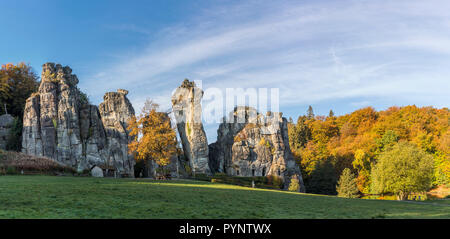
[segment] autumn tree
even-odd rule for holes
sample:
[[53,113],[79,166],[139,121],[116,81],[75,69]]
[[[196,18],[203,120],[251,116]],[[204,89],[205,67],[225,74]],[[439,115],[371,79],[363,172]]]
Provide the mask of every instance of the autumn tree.
[[351,171],[349,168],[345,168],[342,173],[342,174],[339,179],[338,184],[336,188],[337,194],[338,192],[338,197],[353,198],[358,198],[359,196],[359,191],[357,186],[357,182],[355,176]]
[[31,94],[37,90],[38,84],[38,77],[31,67],[23,63],[20,63],[16,65],[10,64],[2,65],[0,72],[0,105],[1,103],[0,112],[2,114],[6,113],[4,107],[6,104],[7,112],[15,117],[23,118],[23,112],[26,100]]
[[407,142],[400,142],[392,147],[391,149],[382,153],[372,171],[372,187],[375,193],[394,193],[399,200],[406,200],[412,192],[423,192],[429,190],[431,186],[433,175],[433,158],[421,150],[416,146]]
[[314,114],[313,109],[311,105],[309,105],[307,112],[307,118],[309,119],[313,119],[315,115]]
[[[313,116],[312,106],[306,116],[300,116],[295,124],[289,123],[289,139],[290,147],[301,168],[306,185],[310,184],[314,174],[316,178],[324,168],[318,166],[329,159],[336,175],[340,175],[345,168],[353,168],[357,176],[357,184],[361,193],[370,193],[372,183],[371,178],[373,167],[379,157],[399,142],[409,142],[434,159],[433,186],[449,184],[450,180],[450,130],[449,126],[450,110],[446,108],[438,109],[431,107],[418,107],[413,105],[402,107],[391,107],[386,110],[378,111],[371,107],[366,107],[342,116]],[[318,192],[323,191],[316,188],[314,191]],[[317,180],[312,185],[317,185]]]
[[151,167],[151,162],[154,162],[163,169],[170,163],[170,158],[176,153],[177,147],[176,134],[171,125],[170,119],[167,113],[157,111],[158,105],[150,100],[147,100],[143,108],[141,113],[138,117],[134,117],[130,120],[128,128],[130,135],[133,139],[128,146],[130,154],[134,155],[136,161],[143,161],[148,171]]
[[0,72],[0,114],[5,114],[6,112],[10,114],[15,118],[10,132],[7,137],[7,141],[6,150],[21,151],[22,135],[22,128],[23,124],[22,122],[26,100],[29,98],[31,94],[37,90],[38,84],[38,77],[30,66],[23,63],[16,64],[18,65],[10,64],[2,65]]

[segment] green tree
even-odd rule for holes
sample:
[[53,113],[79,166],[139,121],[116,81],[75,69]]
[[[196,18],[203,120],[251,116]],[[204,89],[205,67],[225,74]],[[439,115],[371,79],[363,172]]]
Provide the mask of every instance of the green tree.
[[23,127],[22,122],[19,117],[15,117],[10,130],[8,134],[7,139],[6,150],[17,151],[18,153],[21,149],[22,143],[22,129]]
[[387,130],[382,137],[382,138],[376,141],[377,151],[379,153],[383,152],[387,150],[391,147],[396,143],[398,142],[399,138],[398,134],[395,131],[391,130]]
[[330,109],[328,117],[334,117],[335,115],[332,109],[331,111]]
[[359,191],[357,186],[357,182],[355,176],[351,171],[349,168],[345,168],[342,173],[339,179],[338,184],[336,188],[337,194],[338,192],[338,197],[353,198],[358,198],[359,196]]
[[312,172],[310,176],[305,178],[305,187],[308,193],[320,194],[331,195],[336,195],[336,187],[337,179],[336,172],[332,163],[330,159],[326,159],[317,163],[315,168]]
[[290,138],[291,148],[296,149],[301,148],[299,147],[304,147],[309,140],[311,140],[311,130],[308,125],[307,121],[307,117],[303,116],[300,116],[297,121],[297,124],[293,126],[291,131],[289,132]]
[[308,107],[307,114],[307,118],[309,119],[313,119],[315,115],[314,114],[312,106],[311,105]]
[[389,192],[397,195],[398,200],[406,200],[412,192],[423,192],[429,190],[432,184],[434,162],[432,157],[421,150],[411,143],[401,142],[392,147],[392,148],[384,152],[379,156],[378,161],[375,165],[372,171],[372,188],[375,193],[385,193]]

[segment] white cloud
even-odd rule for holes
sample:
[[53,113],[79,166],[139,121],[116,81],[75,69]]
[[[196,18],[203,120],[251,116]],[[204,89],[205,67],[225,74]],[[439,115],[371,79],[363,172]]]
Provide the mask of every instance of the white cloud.
[[[450,101],[448,80],[450,59],[450,16],[448,12],[450,5],[448,1],[424,1],[416,0],[386,1],[347,1],[253,1],[231,6],[219,6],[213,9],[202,9],[192,18],[163,30],[139,53],[125,56],[115,64],[99,70],[98,74],[84,85],[87,90],[96,89],[87,93],[104,92],[98,88],[128,88],[134,105],[139,105],[148,97],[155,99],[166,107],[170,107],[170,94],[173,88],[178,86],[184,78],[203,81],[204,87],[280,87],[281,105],[292,106],[351,98],[349,105],[359,106],[350,102],[366,102],[355,98],[368,96],[392,101],[392,104],[425,104],[444,105]],[[116,29],[147,32],[133,25],[126,25]]]

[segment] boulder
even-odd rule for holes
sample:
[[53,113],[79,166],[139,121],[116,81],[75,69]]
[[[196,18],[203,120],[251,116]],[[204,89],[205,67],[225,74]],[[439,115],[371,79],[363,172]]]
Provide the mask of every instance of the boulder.
[[95,167],[91,169],[91,175],[92,177],[96,177],[100,178],[104,177],[103,172],[103,170],[99,167],[95,166]]
[[0,149],[1,149],[5,150],[10,132],[12,126],[14,121],[14,117],[12,115],[8,114],[4,114],[0,116]]

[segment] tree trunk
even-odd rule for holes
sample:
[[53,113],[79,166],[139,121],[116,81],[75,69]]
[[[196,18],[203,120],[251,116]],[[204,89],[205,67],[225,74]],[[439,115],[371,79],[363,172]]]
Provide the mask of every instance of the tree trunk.
[[409,193],[403,192],[399,192],[401,193],[397,194],[397,199],[403,201],[408,199]]
[[143,172],[143,177],[145,178],[149,178],[153,177],[152,172],[152,168],[151,161],[149,160],[145,160]]

